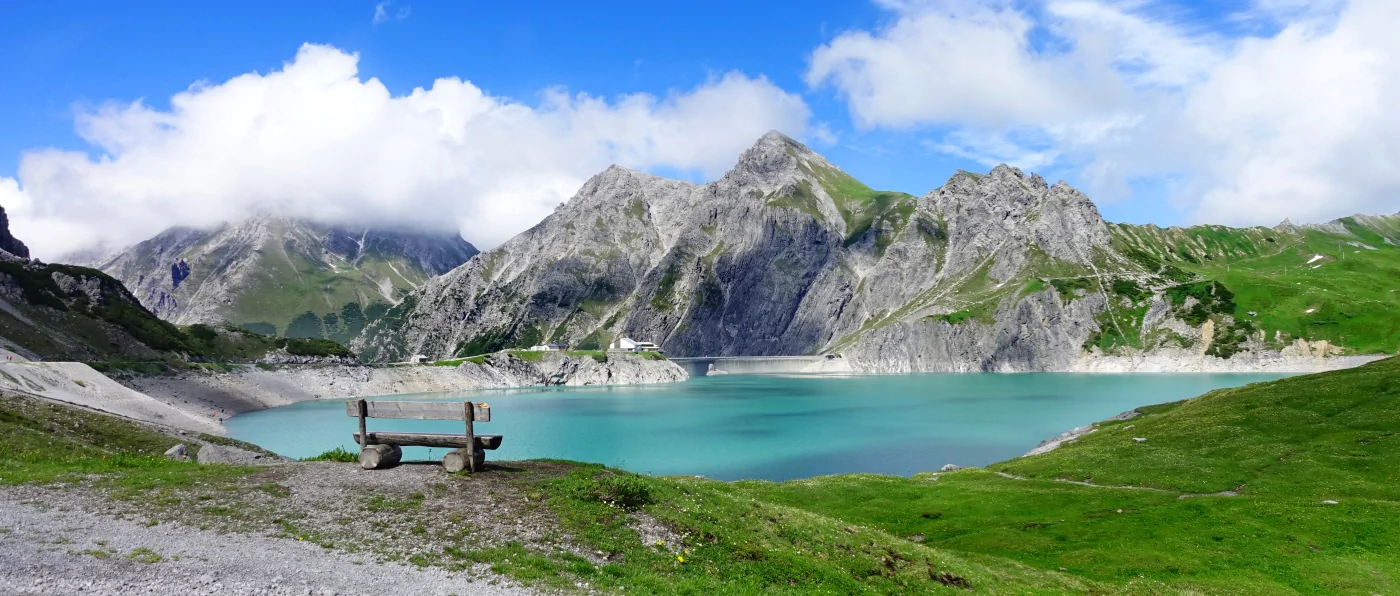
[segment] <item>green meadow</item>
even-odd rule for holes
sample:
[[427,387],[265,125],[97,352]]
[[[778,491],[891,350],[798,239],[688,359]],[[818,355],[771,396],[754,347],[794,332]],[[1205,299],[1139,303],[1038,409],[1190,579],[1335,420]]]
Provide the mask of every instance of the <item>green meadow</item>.
[[[476,546],[466,539],[431,553],[380,553],[421,565],[462,568],[483,564],[518,581],[567,592],[586,589],[621,594],[892,594],[935,593],[1053,594],[1394,594],[1400,587],[1400,359],[1391,358],[1353,369],[1219,390],[1187,401],[1141,408],[1134,418],[1099,423],[1094,431],[1045,454],[1002,462],[984,468],[904,476],[842,475],[783,482],[722,482],[692,477],[649,477],[572,461],[509,462],[474,477],[443,475],[443,481],[468,483],[523,499],[571,549],[542,550],[515,543]],[[6,397],[0,405],[0,482],[66,486],[95,481],[138,509],[145,499],[174,499],[197,486],[217,486],[230,511],[240,511],[239,490],[255,493],[267,483],[253,469],[168,462],[154,456],[172,440],[115,418],[18,397]],[[456,505],[450,498],[419,494],[414,504],[391,512],[429,529]],[[293,501],[262,496],[261,512],[239,512],[240,519],[294,519]],[[352,465],[329,461],[294,465]]]

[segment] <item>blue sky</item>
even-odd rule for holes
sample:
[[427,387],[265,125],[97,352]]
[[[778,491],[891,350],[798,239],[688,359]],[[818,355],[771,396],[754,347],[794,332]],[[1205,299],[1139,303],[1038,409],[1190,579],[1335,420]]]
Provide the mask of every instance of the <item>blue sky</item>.
[[[450,214],[470,240],[490,246],[536,219],[604,161],[697,180],[711,179],[772,121],[872,187],[924,194],[959,168],[983,172],[1001,160],[1069,182],[1092,196],[1110,221],[1169,223],[1271,224],[1285,217],[1313,220],[1386,207],[1399,183],[1379,170],[1396,146],[1382,137],[1393,119],[1372,132],[1353,125],[1351,136],[1297,129],[1298,116],[1365,118],[1375,106],[1330,95],[1392,97],[1393,60],[1372,68],[1352,58],[1358,49],[1393,58],[1396,47],[1366,23],[1396,13],[1381,0],[1347,3],[1266,0],[1219,3],[1082,0],[977,3],[969,0],[887,0],[880,2],[609,3],[607,8],[554,1],[535,4],[463,2],[24,3],[6,7],[7,35],[0,39],[0,203],[16,215],[16,234],[49,236],[43,250],[76,250],[120,209],[170,215],[154,218],[161,226],[233,215],[212,205],[242,202],[241,196],[317,195],[345,212],[431,195],[426,204],[469,205]],[[327,49],[326,69],[358,84],[377,78],[391,97],[346,101],[357,106],[394,101],[447,76],[461,79],[493,101],[484,111],[515,105],[530,109],[536,146],[567,128],[557,159],[520,148],[535,169],[480,182],[500,165],[484,160],[431,184],[414,182],[362,193],[319,182],[345,177],[326,162],[307,165],[308,173],[268,171],[245,154],[267,151],[265,145],[229,148],[239,137],[197,138],[224,117],[219,110],[249,104],[272,73],[287,70],[307,42]],[[242,96],[173,112],[170,98],[256,72]],[[504,118],[477,142],[454,131],[444,161],[481,159],[517,120]],[[439,156],[398,131],[409,121],[394,120],[345,142]],[[234,183],[162,193],[167,179],[193,169],[209,180],[257,176],[289,180],[285,186]],[[1337,83],[1333,60],[1356,88],[1288,102],[1261,99]],[[575,147],[606,147],[596,158],[574,160]],[[688,130],[679,147],[660,147],[673,130]],[[246,164],[228,172],[208,169],[210,160]],[[366,107],[345,118],[372,118],[383,109]],[[644,110],[623,109],[639,96],[651,102]],[[132,237],[108,234],[102,244],[132,242]],[[600,115],[583,117],[591,102],[601,102]],[[1321,62],[1289,71],[1288,60]],[[335,55],[356,56],[348,72]],[[328,210],[327,203],[309,201],[305,210]],[[209,150],[197,165],[180,159]],[[144,235],[153,224],[128,226]],[[270,112],[249,121],[277,121]]]

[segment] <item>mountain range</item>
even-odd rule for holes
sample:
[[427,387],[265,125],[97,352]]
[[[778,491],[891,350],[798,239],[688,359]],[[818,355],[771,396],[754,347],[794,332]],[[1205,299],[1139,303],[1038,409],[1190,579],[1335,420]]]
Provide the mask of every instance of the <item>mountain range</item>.
[[459,358],[549,341],[598,350],[620,336],[659,343],[671,356],[839,355],[851,370],[874,372],[1075,370],[1094,357],[1198,359],[1202,357],[1392,353],[1400,340],[1400,215],[1354,216],[1316,225],[1160,227],[1106,222],[1085,194],[1003,164],[984,174],[960,171],[923,197],[871,189],[797,141],[772,131],[741,155],[734,169],[704,185],[667,179],[614,166],[595,176],[548,218],[495,249],[481,253],[458,236],[341,227],[264,215],[210,229],[173,228],[99,263],[101,270],[26,261],[27,248],[1,225],[0,337],[45,358],[138,358],[197,344],[180,326],[217,323],[219,342],[238,341],[236,327],[291,337],[323,337],[351,344],[365,361],[390,361],[421,353],[437,359]]
[[478,252],[457,234],[431,234],[325,225],[308,221],[263,215],[209,229],[174,227],[94,265],[120,280],[158,317],[178,324],[229,323],[263,333],[293,337],[326,337],[346,342],[358,334],[367,320],[372,320],[431,277],[451,270]]
[[[590,179],[574,197],[535,227],[413,291],[367,330],[355,345],[366,358],[392,361],[417,352],[445,359],[552,340],[594,349],[621,335],[656,342],[677,356],[841,354],[859,370],[1064,370],[1086,354],[1136,355],[1167,351],[1221,356],[1287,348],[1300,337],[1364,351],[1394,351],[1400,334],[1393,322],[1375,328],[1373,319],[1400,320],[1400,304],[1388,279],[1400,272],[1400,216],[1356,217],[1318,226],[1157,228],[1105,222],[1090,199],[1073,188],[1003,165],[984,175],[961,171],[923,197],[871,189],[798,142],[772,131],[741,155],[737,165],[714,183],[694,184],[613,167]],[[1334,285],[1356,283],[1362,288],[1331,290]]]

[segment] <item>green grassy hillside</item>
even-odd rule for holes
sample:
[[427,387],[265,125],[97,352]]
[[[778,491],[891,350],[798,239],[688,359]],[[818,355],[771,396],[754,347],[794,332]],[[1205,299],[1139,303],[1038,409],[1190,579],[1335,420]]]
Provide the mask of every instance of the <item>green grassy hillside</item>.
[[[362,330],[367,313],[374,318],[391,308],[391,300],[396,300],[425,281],[428,276],[400,261],[397,267],[381,255],[371,255],[354,268],[331,268],[324,262],[311,260],[300,254],[286,251],[259,251],[253,274],[243,281],[244,287],[233,302],[218,312],[230,323],[265,333],[304,338],[331,338],[347,343]],[[380,283],[388,280],[391,296],[384,297]],[[413,276],[407,278],[398,271],[409,271]]]
[[1400,346],[1400,245],[1400,216],[1357,216],[1320,226],[1240,229],[1215,226],[1164,229],[1153,226],[1113,225],[1115,247],[1131,257],[1152,259],[1224,285],[1234,296],[1233,316],[1265,332],[1268,340],[1325,340],[1361,353],[1394,353]]
[[838,476],[783,483],[744,482],[735,487],[745,495],[826,515],[946,549],[1011,558],[1047,570],[1059,570],[1112,585],[1146,580],[1183,593],[1242,594],[1388,594],[1400,589],[1400,469],[1400,360],[1393,358],[1359,368],[1222,390],[1188,401],[1140,409],[1136,418],[1099,424],[1099,430],[1047,454],[1002,462],[986,469],[906,477]]
[[338,343],[322,339],[281,339],[226,325],[176,325],[158,318],[140,304],[119,281],[98,270],[73,265],[24,263],[0,261],[0,285],[17,289],[3,299],[6,308],[0,308],[0,346],[31,358],[93,362],[182,362],[186,360],[251,362],[281,347],[296,355],[343,356],[350,352]]
[[[479,479],[443,475],[443,482],[495,487],[548,520],[550,536],[605,559],[589,561],[566,549],[539,549],[514,543],[479,546],[468,531],[446,539],[434,529],[463,505],[446,489],[396,505],[395,520],[448,544],[441,552],[384,550],[383,557],[451,568],[482,564],[523,582],[572,591],[583,585],[614,594],[844,594],[977,593],[1002,594],[1391,594],[1400,590],[1400,368],[1396,357],[1353,369],[1220,390],[1188,401],[1141,408],[1136,418],[1100,423],[1096,431],[1049,453],[974,469],[903,477],[844,475],[778,483],[647,477],[585,464],[528,461],[490,470]],[[148,457],[169,440],[111,418],[8,397],[0,403],[0,482],[44,482],[96,474],[100,483],[127,487],[133,508],[155,508],[143,515],[172,514],[158,504],[189,499],[199,484],[217,483],[223,505],[215,512],[179,507],[186,523],[233,511],[249,531],[267,531],[256,524],[298,519],[297,502],[266,498],[267,475],[203,468]],[[300,533],[331,548],[361,539]],[[644,526],[664,543],[641,537]],[[51,441],[49,450],[27,447]]]

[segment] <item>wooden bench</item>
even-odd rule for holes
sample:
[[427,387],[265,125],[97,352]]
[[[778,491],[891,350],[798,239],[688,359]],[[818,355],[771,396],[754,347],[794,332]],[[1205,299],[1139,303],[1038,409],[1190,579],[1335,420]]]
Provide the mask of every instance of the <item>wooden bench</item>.
[[[360,446],[359,462],[364,469],[374,469],[392,466],[401,460],[403,446],[446,447],[456,448],[443,457],[443,467],[453,473],[468,468],[474,472],[483,470],[486,450],[498,449],[502,441],[501,435],[476,435],[473,422],[489,422],[491,417],[489,404],[469,402],[379,401],[356,400],[347,402],[347,415],[359,418],[359,432],[352,435]],[[462,420],[465,424],[464,434],[446,433],[367,432],[366,423],[367,418],[441,420]]]

